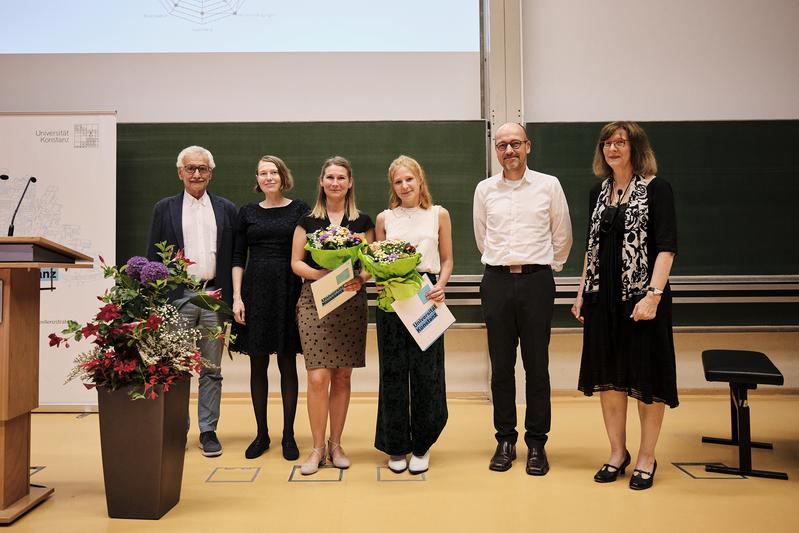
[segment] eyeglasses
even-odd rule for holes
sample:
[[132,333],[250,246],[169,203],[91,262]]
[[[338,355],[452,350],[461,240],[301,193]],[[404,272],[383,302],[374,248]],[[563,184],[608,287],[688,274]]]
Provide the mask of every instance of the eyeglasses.
[[616,139],[618,140],[607,141],[603,141],[599,143],[600,147],[604,149],[608,149],[612,146],[619,150],[623,149],[627,144],[630,141],[626,139]]
[[507,147],[510,146],[513,150],[517,150],[524,144],[528,142],[527,140],[523,141],[519,140],[515,140],[508,143],[499,143],[495,145],[496,150],[502,152],[506,151]]
[[188,165],[183,167],[183,169],[186,173],[193,176],[195,172],[199,172],[201,176],[209,175],[211,171],[210,167],[203,165],[198,166],[192,165]]

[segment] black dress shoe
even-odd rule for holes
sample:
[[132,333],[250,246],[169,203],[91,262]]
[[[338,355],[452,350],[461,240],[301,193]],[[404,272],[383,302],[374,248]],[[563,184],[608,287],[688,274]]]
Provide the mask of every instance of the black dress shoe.
[[626,467],[630,464],[631,458],[629,451],[625,450],[625,456],[623,461],[620,466],[616,466],[609,464],[604,464],[600,470],[595,473],[594,480],[599,483],[606,483],[615,481],[619,475],[624,475]]
[[281,443],[282,447],[282,452],[284,459],[291,461],[297,460],[300,455],[299,449],[293,436],[284,436]]
[[[655,459],[652,471],[652,473],[636,469],[633,473],[629,482],[629,487],[634,490],[643,490],[651,488],[653,485],[655,472],[657,467],[657,462]],[[644,478],[641,474],[645,474],[649,476],[648,478]]]
[[546,453],[543,447],[538,448],[530,448],[528,452],[526,468],[527,475],[541,476],[545,475],[549,470],[549,465]]
[[516,458],[515,444],[507,441],[502,441],[498,443],[498,445],[489,465],[489,469],[493,471],[506,471],[510,469],[512,465],[512,463]]
[[250,459],[256,458],[260,456],[269,448],[270,444],[270,440],[268,436],[257,436],[248,447],[245,452],[245,458]]

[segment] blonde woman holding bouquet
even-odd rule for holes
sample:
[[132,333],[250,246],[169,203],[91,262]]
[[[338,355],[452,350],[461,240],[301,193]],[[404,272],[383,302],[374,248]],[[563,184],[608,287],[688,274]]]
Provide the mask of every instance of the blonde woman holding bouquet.
[[[367,300],[365,285],[370,275],[363,271],[345,284],[345,290],[358,292],[355,296],[323,318],[319,318],[309,284],[325,275],[330,271],[319,266],[305,249],[308,234],[331,226],[346,227],[352,232],[363,235],[368,242],[374,240],[374,225],[369,215],[361,212],[356,208],[354,182],[350,161],[335,155],[324,162],[320,175],[317,199],[312,211],[300,219],[294,233],[292,253],[292,270],[304,280],[297,308],[300,336],[307,372],[307,403],[314,448],[300,469],[303,475],[314,474],[329,458],[334,467],[346,469],[351,463],[340,444],[350,399],[352,368],[365,367],[365,353],[367,314]],[[330,437],[325,441],[328,417],[330,421]]]
[[[448,417],[445,382],[443,335],[426,350],[422,351],[395,313],[377,309],[376,316],[380,371],[378,414],[376,429],[375,447],[388,455],[388,467],[396,474],[408,469],[412,475],[428,471],[430,449],[445,427]],[[417,269],[422,274],[427,274],[434,286],[426,297],[437,302],[445,302],[444,289],[453,271],[453,259],[450,215],[445,208],[433,204],[423,170],[417,161],[402,154],[391,163],[388,172],[390,189],[389,208],[378,215],[376,221],[376,236],[378,240],[405,240],[421,252],[421,261]]]

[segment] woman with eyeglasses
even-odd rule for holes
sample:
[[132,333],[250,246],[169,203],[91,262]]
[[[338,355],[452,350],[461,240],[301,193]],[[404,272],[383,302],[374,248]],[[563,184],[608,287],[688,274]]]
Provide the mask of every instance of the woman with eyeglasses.
[[641,429],[641,438],[634,470],[629,482],[630,489],[647,489],[652,486],[657,465],[655,450],[666,405],[673,408],[678,405],[674,348],[672,332],[672,303],[668,279],[677,247],[676,220],[673,193],[669,183],[655,176],[657,169],[655,156],[644,130],[636,122],[612,122],[602,128],[594,154],[593,171],[602,181],[593,187],[589,196],[589,218],[584,265],[577,296],[570,312],[584,324],[584,340],[578,387],[587,397],[599,392],[603,417],[611,448],[608,461],[595,473],[594,480],[600,483],[614,482],[632,462],[626,443],[626,418],[628,397],[636,398]]
[[[348,469],[351,463],[340,443],[349,406],[352,368],[365,367],[365,353],[367,318],[367,299],[365,284],[370,276],[367,272],[356,272],[355,277],[344,284],[344,290],[355,291],[356,295],[334,310],[320,319],[312,296],[311,283],[330,272],[318,265],[304,248],[308,234],[331,225],[348,227],[351,232],[363,235],[368,243],[374,240],[374,225],[369,215],[358,210],[355,199],[354,180],[350,161],[335,155],[324,162],[318,181],[317,200],[312,211],[300,219],[294,232],[292,252],[292,270],[304,279],[297,310],[301,340],[307,373],[307,404],[313,442],[313,449],[299,470],[303,476],[314,474],[329,459],[335,468]],[[329,440],[325,438],[329,419],[330,426]]]
[[[375,447],[388,455],[387,467],[396,474],[408,470],[412,474],[420,474],[428,470],[430,448],[437,440],[446,425],[448,414],[447,409],[444,358],[444,337],[440,337],[425,350],[421,350],[396,314],[377,308],[376,313],[377,338],[380,364],[379,398],[375,442]],[[415,159],[402,155],[392,162],[387,173],[390,189],[389,208],[378,214],[376,222],[376,236],[378,240],[397,239],[407,241],[421,253],[421,262],[416,270],[428,276],[433,286],[427,294],[427,299],[443,303],[445,299],[445,287],[453,271],[451,222],[448,210],[433,204],[423,170]]]
[[298,382],[296,358],[301,349],[295,309],[300,294],[301,280],[292,271],[290,262],[294,230],[299,219],[309,211],[309,206],[302,200],[285,198],[284,193],[293,187],[292,173],[281,159],[272,155],[264,155],[257,164],[254,191],[263,194],[263,201],[246,204],[240,209],[236,229],[232,272],[234,324],[232,330],[236,337],[230,349],[250,356],[250,387],[257,428],[257,435],[245,452],[245,458],[256,459],[270,447],[267,421],[268,371],[270,354],[276,354],[279,369],[283,412],[282,454],[286,460],[296,460],[300,455],[294,436],[294,425],[298,396]]

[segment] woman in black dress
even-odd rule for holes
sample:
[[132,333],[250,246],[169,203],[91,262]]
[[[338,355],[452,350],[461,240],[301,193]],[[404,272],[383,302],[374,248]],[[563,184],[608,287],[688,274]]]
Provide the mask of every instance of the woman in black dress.
[[296,411],[298,392],[296,357],[301,350],[295,312],[300,290],[301,280],[293,274],[290,263],[292,239],[297,221],[310,210],[303,200],[290,200],[282,194],[293,187],[293,179],[290,171],[282,160],[276,156],[266,155],[258,163],[254,191],[263,193],[264,201],[245,205],[239,210],[233,260],[233,308],[235,321],[232,331],[237,336],[231,350],[250,355],[250,384],[253,407],[257,425],[257,435],[245,452],[245,458],[252,459],[260,456],[270,445],[267,422],[268,377],[267,373],[270,354],[276,353],[281,379],[281,393],[283,405],[283,434],[281,443],[284,458],[295,461],[299,456],[293,428]]
[[626,446],[626,416],[628,395],[637,400],[641,431],[641,439],[635,469],[629,483],[632,489],[647,489],[652,486],[656,468],[655,451],[666,404],[673,408],[678,405],[674,348],[672,333],[671,295],[668,278],[677,249],[676,219],[671,185],[661,178],[656,178],[656,161],[645,131],[635,122],[614,122],[602,127],[595,153],[593,166],[594,174],[605,179],[591,190],[589,201],[589,225],[584,266],[577,297],[572,309],[573,316],[584,323],[584,341],[578,388],[587,396],[599,391],[604,421],[611,447],[609,460],[594,476],[595,482],[614,482],[632,461]]
[[[357,209],[351,163],[342,157],[336,156],[325,161],[320,174],[317,201],[311,213],[300,220],[294,233],[292,256],[292,269],[305,280],[297,308],[301,339],[307,374],[307,407],[313,439],[313,449],[301,468],[301,474],[308,475],[315,473],[328,457],[336,468],[347,469],[351,463],[340,444],[350,400],[352,370],[356,367],[364,367],[367,317],[367,298],[364,284],[370,277],[367,272],[355,272],[355,277],[344,284],[344,289],[357,292],[354,297],[320,319],[312,296],[310,284],[330,272],[319,266],[304,249],[307,234],[327,227],[332,224],[348,227],[350,231],[363,235],[368,243],[374,240],[374,225],[370,217]],[[325,443],[328,418],[330,422],[330,437]]]

